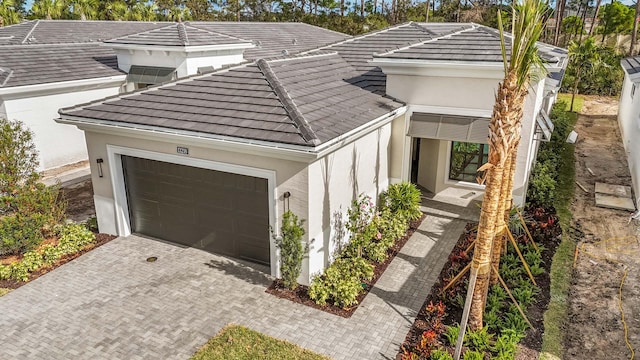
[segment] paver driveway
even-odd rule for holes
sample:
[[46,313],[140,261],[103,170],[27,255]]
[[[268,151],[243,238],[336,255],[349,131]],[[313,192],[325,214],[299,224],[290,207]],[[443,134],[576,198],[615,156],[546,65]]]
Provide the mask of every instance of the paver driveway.
[[[0,359],[186,359],[227,323],[239,323],[261,332],[290,341],[337,359],[393,359],[423,301],[469,217],[469,209],[429,202],[426,209],[428,216],[351,318],[346,319],[274,297],[264,292],[270,281],[269,277],[252,267],[198,250],[180,247],[136,236],[117,239],[0,298]],[[145,261],[148,256],[157,256],[158,260],[152,264]]]

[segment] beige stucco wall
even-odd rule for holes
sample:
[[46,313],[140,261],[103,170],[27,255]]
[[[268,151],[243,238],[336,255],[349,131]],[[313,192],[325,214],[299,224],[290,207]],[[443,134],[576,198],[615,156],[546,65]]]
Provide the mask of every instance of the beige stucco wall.
[[[495,102],[495,93],[503,75],[501,71],[486,70],[481,77],[476,77],[472,72],[464,73],[470,77],[387,74],[387,93],[407,103],[409,109],[403,122],[398,121],[393,127],[391,177],[394,178],[399,175],[401,180],[408,180],[409,173],[410,151],[411,141],[404,141],[407,137],[404,121],[408,121],[414,111],[423,111],[421,107],[427,107],[449,109],[463,109],[467,111],[491,113]],[[537,145],[534,140],[535,116],[542,106],[544,84],[544,80],[532,85],[526,100],[523,115],[522,139],[519,147],[517,163],[516,177],[514,185],[514,200],[518,203],[523,203],[528,177],[531,171]],[[448,179],[448,171],[451,141],[434,140],[429,142],[426,149],[421,149],[420,167],[427,166],[420,170],[418,177],[420,184],[435,192],[439,192],[451,187],[478,190],[483,190],[476,184],[452,181]],[[437,157],[433,152],[438,151]]]
[[[284,210],[284,200],[281,195],[287,191],[291,193],[289,200],[290,209],[302,219],[309,219],[308,173],[306,163],[297,161],[277,159],[269,157],[214,149],[196,145],[149,138],[117,135],[110,135],[98,132],[86,131],[87,148],[89,155],[94,191],[94,197],[100,230],[107,233],[118,234],[113,186],[112,181],[117,177],[110,173],[110,168],[107,145],[150,151],[161,154],[176,155],[176,146],[187,146],[189,150],[189,158],[199,159],[221,163],[239,165],[259,169],[271,170],[275,171],[275,200],[273,212],[275,216],[274,226],[279,227],[281,215]],[[101,158],[105,161],[102,165],[103,177],[98,177],[97,158]],[[305,229],[309,234],[309,223],[305,223]]]
[[406,134],[406,126],[408,119],[405,115],[395,118],[391,123],[391,135],[389,149],[389,162],[388,160],[390,182],[397,183],[403,179],[403,163],[404,159],[405,143],[409,138]]
[[34,135],[34,143],[38,151],[38,157],[40,165],[40,170],[46,170],[81,161],[86,160],[87,156],[83,132],[75,127],[57,123],[53,120],[59,117],[58,109],[119,94],[121,82],[114,84],[83,88],[79,86],[50,93],[27,93],[17,96],[5,95],[4,104],[4,113],[9,120],[19,120],[27,125]]
[[347,241],[348,235],[344,233],[344,223],[347,211],[351,204],[352,200],[362,193],[369,195],[375,203],[379,193],[387,188],[389,181],[389,171],[388,167],[392,124],[387,124],[352,142],[346,144],[309,165],[309,215],[308,220],[309,236],[313,241],[310,247],[310,261],[306,270],[312,276],[320,272],[330,263],[337,247]]
[[626,73],[625,76],[619,102],[618,121],[622,139],[627,156],[628,164],[632,180],[632,185],[636,203],[636,207],[640,206],[640,112],[640,85],[636,83],[633,97],[632,92],[634,84]]

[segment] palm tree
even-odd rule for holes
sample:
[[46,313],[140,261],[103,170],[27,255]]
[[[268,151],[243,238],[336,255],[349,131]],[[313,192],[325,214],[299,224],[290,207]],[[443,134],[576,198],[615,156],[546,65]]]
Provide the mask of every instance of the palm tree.
[[583,75],[584,70],[589,67],[597,66],[600,62],[600,57],[598,52],[598,48],[595,43],[594,38],[590,37],[583,42],[579,43],[572,41],[569,46],[570,65],[575,69],[576,73],[574,79],[570,109],[570,111],[573,111],[573,106],[576,93],[577,93],[578,85]]
[[15,24],[21,22],[21,17],[19,12],[17,11],[15,2],[12,0],[0,0],[0,27]]
[[98,5],[98,0],[71,0],[70,3],[73,10],[73,14],[79,15],[80,19],[84,21],[85,20],[94,18],[96,16]]
[[[533,69],[543,69],[542,61],[538,53],[536,43],[543,31],[547,5],[541,0],[523,0],[521,4],[514,5],[513,9],[511,45],[510,56],[507,56],[506,42],[500,14],[498,18],[501,38],[505,77],[498,87],[494,108],[489,127],[489,161],[478,170],[486,170],[486,184],[472,263],[471,272],[462,329],[466,328],[466,316],[469,316],[469,325],[471,329],[478,329],[483,327],[483,315],[491,269],[491,256],[497,221],[505,212],[499,213],[505,165],[519,141],[524,102],[532,75]],[[516,169],[509,167],[508,175]]]
[[56,19],[60,19],[64,11],[65,7],[64,1],[58,0],[35,0],[32,7],[31,11],[33,15],[37,18],[43,18],[49,20]]

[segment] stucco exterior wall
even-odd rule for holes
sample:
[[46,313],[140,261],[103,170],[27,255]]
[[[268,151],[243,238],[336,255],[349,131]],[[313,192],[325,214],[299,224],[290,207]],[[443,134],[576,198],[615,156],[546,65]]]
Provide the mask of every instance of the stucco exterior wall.
[[[502,75],[501,71],[487,70],[483,73],[467,73],[470,77],[387,74],[387,94],[408,103],[409,107],[405,118],[409,119],[414,111],[423,111],[422,107],[427,107],[433,111],[440,109],[459,110],[469,113],[491,113],[495,102],[495,94]],[[534,136],[536,124],[535,117],[541,108],[543,100],[544,81],[540,81],[532,86],[526,99],[523,118],[522,138],[519,147],[517,162],[516,178],[514,184],[514,201],[518,204],[523,203],[529,174],[531,172],[537,146]],[[451,187],[470,189],[482,192],[483,187],[473,183],[457,182],[448,179],[448,169],[450,160],[451,142],[443,140],[424,141],[421,146],[420,169],[418,176],[418,183],[437,193]],[[396,134],[402,134],[406,139],[406,127],[394,123],[392,178],[400,172],[400,180],[408,180],[409,175],[410,151],[406,147],[411,145],[410,141],[399,141]],[[403,167],[398,166],[396,161],[402,155]],[[402,153],[395,148],[402,145],[405,149]],[[427,145],[426,150],[422,145]]]
[[[270,194],[277,199],[271,211],[275,216],[272,226],[279,228],[281,216],[284,210],[284,200],[282,194],[288,191],[292,194],[288,202],[291,210],[302,219],[309,219],[307,164],[300,162],[220,150],[176,142],[145,138],[145,136],[129,136],[113,135],[96,132],[86,131],[86,137],[90,163],[98,224],[102,232],[118,234],[118,226],[116,222],[117,213],[113,181],[117,178],[116,174],[111,174],[108,153],[108,145],[139,150],[150,151],[161,155],[176,156],[176,146],[187,146],[189,150],[188,158],[275,171],[275,194]],[[105,161],[102,165],[103,177],[99,177],[97,160],[99,157]],[[309,234],[309,224],[305,223],[305,231]],[[272,270],[274,265],[272,261]]]
[[371,196],[374,204],[377,200],[378,194],[386,189],[389,183],[389,159],[392,124],[389,123],[323,157],[309,165],[309,214],[308,218],[309,236],[312,241],[310,248],[310,260],[306,271],[312,276],[321,272],[330,262],[339,244],[344,244],[349,236],[344,231],[344,222],[347,217],[347,210],[351,205],[352,200],[356,198],[362,193]]
[[411,105],[421,105],[490,110],[493,106],[495,93],[498,83],[498,79],[470,78],[465,78],[407,75],[387,75],[387,94],[406,102]]
[[640,206],[640,126],[640,87],[637,83],[633,92],[634,84],[626,73],[625,76],[619,102],[618,121],[622,139],[627,156],[627,160],[632,179],[632,184],[636,203],[636,207]]
[[388,162],[390,183],[398,183],[402,181],[404,177],[403,174],[403,168],[405,144],[410,138],[406,134],[406,127],[408,120],[408,116],[404,115],[396,118],[391,122],[391,135],[389,147],[389,160]]
[[118,68],[128,73],[132,65],[163,67],[175,68],[178,78],[197,74],[198,67],[211,66],[217,69],[228,64],[237,64],[244,61],[242,49],[231,50],[224,50],[201,52],[188,53],[175,51],[175,52],[154,51],[148,52],[141,50],[127,50],[117,49]]
[[50,94],[24,94],[19,97],[13,98],[6,97],[3,101],[7,119],[23,121],[33,132],[35,145],[38,151],[41,171],[50,169],[88,159],[84,136],[82,131],[73,126],[56,123],[54,119],[59,117],[58,109],[71,106],[118,94],[120,90],[120,85],[112,85],[108,87],[81,89],[83,88],[70,88],[67,92]]

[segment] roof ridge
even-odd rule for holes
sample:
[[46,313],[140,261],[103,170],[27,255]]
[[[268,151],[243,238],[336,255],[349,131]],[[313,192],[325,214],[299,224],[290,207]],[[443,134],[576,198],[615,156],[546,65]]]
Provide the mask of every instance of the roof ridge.
[[182,44],[188,46],[189,44],[188,33],[187,35],[186,27],[183,22],[178,22],[177,25],[178,36],[179,38],[182,42]]
[[23,40],[22,39],[21,44],[23,44],[28,40],[30,36],[33,32],[37,26],[40,22],[39,18],[38,20],[35,20],[35,22],[30,30],[25,36]]
[[[146,34],[151,32],[169,28],[174,26],[176,24],[174,23],[170,23],[166,26],[164,26],[147,30],[145,31],[133,33],[125,35],[115,38],[108,39],[101,41],[104,43],[117,43],[118,40],[121,40],[135,35]],[[90,20],[93,21],[95,20]]]
[[13,70],[12,70],[9,68],[0,68],[1,71],[2,69],[2,72],[7,71],[8,71],[8,75],[7,76],[1,84],[0,82],[0,88],[4,87],[6,85],[13,74]]
[[284,87],[277,77],[270,65],[265,59],[259,59],[256,64],[265,77],[269,84],[284,107],[289,116],[297,127],[302,137],[305,141],[318,146],[321,142],[313,130],[308,122],[301,113]]
[[394,52],[409,49],[413,47],[423,45],[430,42],[434,42],[441,39],[449,37],[466,32],[477,29],[477,25],[472,23],[471,22],[471,27],[465,28],[445,34],[433,37],[433,38],[414,43],[410,44],[409,45],[377,54],[374,54],[374,56],[382,56],[394,53]]
[[[195,24],[192,22],[186,22],[185,26],[200,31],[208,33],[212,35],[215,35],[225,37],[231,39],[254,43],[252,42],[254,41],[226,34],[216,31],[212,31],[207,29],[201,28],[197,26],[199,24]],[[201,23],[207,23],[205,22],[198,22]]]

